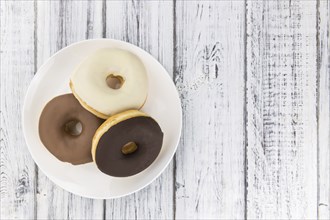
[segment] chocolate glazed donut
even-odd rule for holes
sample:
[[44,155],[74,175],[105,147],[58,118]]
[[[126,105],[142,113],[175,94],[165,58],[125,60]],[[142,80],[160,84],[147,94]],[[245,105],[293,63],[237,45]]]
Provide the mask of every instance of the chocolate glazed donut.
[[106,122],[100,126],[93,139],[93,158],[100,170],[106,174],[117,177],[125,177],[134,175],[142,171],[152,164],[160,152],[163,140],[163,134],[160,127],[156,121],[143,113],[136,110],[130,110],[110,117]]
[[44,107],[39,120],[39,135],[41,140],[44,145],[55,157],[64,162],[68,162],[74,164],[74,165],[87,163],[92,161],[91,149],[92,143],[92,139],[97,129],[102,123],[104,121],[98,118],[83,108],[73,94],[67,94],[58,96],[53,99]]

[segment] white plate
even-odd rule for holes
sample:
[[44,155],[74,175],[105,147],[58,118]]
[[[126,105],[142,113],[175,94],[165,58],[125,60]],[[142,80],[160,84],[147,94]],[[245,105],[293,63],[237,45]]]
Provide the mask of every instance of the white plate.
[[[149,54],[143,50],[131,44],[117,40],[107,39],[96,39],[83,41],[73,44],[61,50],[47,60],[34,77],[28,89],[24,103],[23,110],[23,130],[26,142],[33,159],[42,171],[55,183],[68,191],[85,197],[101,199],[106,199],[119,197],[127,195],[137,191],[148,185],[160,175],[170,162],[176,150],[180,138],[182,122],[182,113],[180,100],[176,88],[167,72],[160,63]],[[164,136],[163,146],[159,155],[152,165],[145,170],[138,174],[130,177],[121,178],[108,176],[99,171],[94,163],[90,163],[77,166],[61,162],[48,151],[43,145],[39,138],[38,127],[39,117],[46,103],[56,96],[70,92],[69,85],[69,78],[73,70],[80,62],[94,51],[101,48],[108,48],[115,47],[128,50],[138,55],[145,65],[148,73],[149,83],[149,89],[148,98],[142,110],[150,115],[157,120],[163,130]]]

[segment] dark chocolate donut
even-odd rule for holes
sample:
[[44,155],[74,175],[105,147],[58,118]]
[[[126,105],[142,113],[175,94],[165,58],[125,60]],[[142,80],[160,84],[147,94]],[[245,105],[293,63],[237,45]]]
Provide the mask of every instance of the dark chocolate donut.
[[[77,99],[71,94],[64,94],[56,97],[46,104],[42,112],[39,121],[39,135],[41,140],[44,145],[55,157],[64,162],[68,162],[74,164],[74,165],[87,163],[92,161],[91,149],[92,145],[92,139],[98,127],[102,124],[104,120],[98,118],[82,107]],[[79,130],[79,122],[81,126]]]
[[160,152],[163,140],[163,133],[157,122],[152,118],[136,110],[130,110],[113,116],[111,117],[105,122],[101,126],[96,133],[93,140],[93,148],[94,152],[92,152],[94,160],[101,171],[106,174],[117,177],[125,177],[134,175],[142,171],[152,164]]

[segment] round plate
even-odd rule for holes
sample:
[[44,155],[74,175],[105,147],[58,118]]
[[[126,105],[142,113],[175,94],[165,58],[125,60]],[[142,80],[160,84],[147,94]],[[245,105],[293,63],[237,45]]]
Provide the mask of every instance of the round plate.
[[[62,49],[46,61],[37,72],[28,89],[24,103],[23,110],[23,130],[27,145],[34,160],[41,170],[55,183],[68,191],[85,197],[101,199],[106,199],[120,197],[136,192],[149,184],[158,177],[167,166],[171,160],[176,150],[180,138],[182,122],[182,113],[180,100],[176,89],[168,73],[158,61],[145,51],[131,44],[117,40],[107,39],[97,39],[78,42]],[[130,51],[138,56],[143,62],[148,72],[149,86],[149,91],[147,100],[142,110],[157,120],[163,130],[164,136],[163,145],[160,153],[156,160],[145,170],[140,173],[133,176],[121,178],[108,176],[97,169],[95,163],[90,163],[76,166],[60,161],[55,157],[45,148],[40,140],[38,130],[39,117],[46,103],[56,96],[71,92],[69,86],[69,79],[71,74],[77,65],[94,51],[103,48],[110,48],[112,47],[121,48]]]

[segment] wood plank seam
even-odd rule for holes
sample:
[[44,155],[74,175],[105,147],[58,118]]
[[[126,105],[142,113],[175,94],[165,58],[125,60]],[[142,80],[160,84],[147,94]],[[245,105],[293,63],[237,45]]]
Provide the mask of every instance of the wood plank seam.
[[316,111],[317,135],[317,196],[317,217],[319,220],[319,211],[320,191],[320,183],[319,185],[320,179],[320,171],[319,166],[320,166],[319,162],[320,158],[319,134],[319,117],[320,111],[319,107],[320,97],[320,90],[319,92],[320,86],[320,44],[319,46],[320,38],[319,22],[320,16],[320,0],[317,0],[316,7],[316,51],[317,49],[316,56],[317,69],[316,78],[316,87],[317,91],[316,92],[317,100],[316,107]]
[[[38,54],[38,47],[37,43],[38,39],[38,20],[37,22],[38,16],[38,11],[37,0],[34,0],[34,75],[36,74],[37,70],[38,62],[37,58]],[[37,219],[38,219],[38,209],[37,196],[39,192],[38,189],[38,185],[39,169],[36,163],[35,166],[35,177],[34,177],[36,181],[35,182],[34,202],[35,203],[34,208],[34,218]]]
[[243,118],[244,122],[243,121],[244,131],[244,219],[246,220],[247,218],[247,206],[248,186],[248,165],[247,167],[248,159],[247,151],[248,149],[248,136],[247,134],[248,130],[247,125],[248,121],[247,96],[247,79],[248,75],[247,68],[247,0],[244,0],[244,6],[245,4],[244,11],[244,98],[244,103],[243,110],[244,114]]
[[317,182],[317,215],[318,219],[330,219],[330,172],[329,174],[330,166],[330,114],[330,32],[330,1],[317,0],[317,5],[317,40],[317,72],[318,76],[317,93],[317,114],[318,118],[317,129],[317,143],[318,147],[317,158],[317,171],[318,175]]
[[[175,85],[178,83],[176,83],[177,71],[176,59],[177,53],[177,44],[176,25],[176,7],[177,1],[175,0],[173,0],[173,43],[173,76],[172,78]],[[176,174],[177,170],[176,163],[176,152],[173,157],[173,192],[172,196],[173,206],[173,219],[176,219],[176,189],[177,191],[176,182]]]
[[102,38],[106,38],[107,34],[107,27],[106,29],[107,23],[106,24],[107,19],[107,5],[106,0],[102,0]]
[[[107,20],[107,14],[106,16],[107,8],[107,4],[106,0],[102,0],[102,38],[106,38],[107,34],[107,27],[106,29],[107,22],[106,24]],[[103,203],[103,220],[107,219],[106,218],[106,201],[104,198]]]

